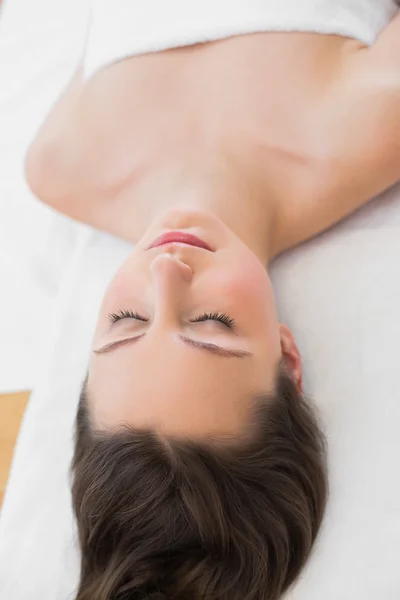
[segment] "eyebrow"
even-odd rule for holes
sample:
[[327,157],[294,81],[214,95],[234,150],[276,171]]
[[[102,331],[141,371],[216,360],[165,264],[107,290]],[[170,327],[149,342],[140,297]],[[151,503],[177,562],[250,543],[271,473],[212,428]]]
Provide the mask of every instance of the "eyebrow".
[[[244,350],[239,350],[222,347],[212,343],[198,341],[179,334],[179,339],[188,346],[204,351],[208,352],[221,357],[232,358],[245,358],[253,355],[251,353]],[[141,334],[141,335],[120,340],[106,345],[93,352],[98,355],[108,354],[113,352],[122,347],[132,345],[140,340],[146,334]]]

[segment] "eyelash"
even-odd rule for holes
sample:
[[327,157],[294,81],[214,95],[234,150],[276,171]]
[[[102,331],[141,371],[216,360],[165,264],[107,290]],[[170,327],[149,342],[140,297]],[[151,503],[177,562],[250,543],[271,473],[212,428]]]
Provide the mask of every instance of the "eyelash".
[[[209,320],[214,320],[220,322],[226,326],[230,329],[235,329],[235,323],[234,319],[230,317],[226,314],[217,312],[213,312],[211,313],[205,313],[191,320],[192,323],[203,322]],[[120,310],[116,313],[109,314],[109,319],[113,324],[120,320],[128,318],[142,321],[146,322],[149,320],[144,318],[136,312],[129,310]]]
[[145,322],[149,320],[144,318],[136,312],[129,310],[120,310],[116,313],[110,313],[109,316],[109,320],[113,323],[115,323],[120,320],[128,318],[133,319],[139,320]]
[[235,320],[224,313],[213,312],[211,313],[205,313],[194,319],[190,322],[200,322],[210,320],[214,320],[220,322],[226,326],[231,329],[235,328]]

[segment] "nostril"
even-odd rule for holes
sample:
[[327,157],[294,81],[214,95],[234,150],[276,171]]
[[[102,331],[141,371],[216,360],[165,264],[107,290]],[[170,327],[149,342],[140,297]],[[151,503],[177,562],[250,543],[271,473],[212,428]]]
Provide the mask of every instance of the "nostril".
[[177,256],[173,254],[169,253],[163,253],[156,256],[151,265],[151,269],[155,274],[158,270],[160,272],[164,271],[169,272],[172,276],[175,272],[175,275],[179,274],[185,281],[190,282],[193,276],[193,272],[191,267]]
[[180,261],[183,267],[183,272],[186,279],[189,283],[192,280],[193,274],[192,268],[187,264],[181,261]]

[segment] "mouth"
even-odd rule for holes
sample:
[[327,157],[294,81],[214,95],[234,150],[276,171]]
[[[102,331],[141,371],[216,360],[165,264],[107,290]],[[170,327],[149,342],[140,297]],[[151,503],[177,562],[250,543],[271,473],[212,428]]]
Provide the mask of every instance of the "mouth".
[[176,244],[197,247],[211,252],[215,252],[207,243],[196,236],[191,234],[179,231],[171,231],[158,237],[147,249],[148,250],[158,247],[170,244]]

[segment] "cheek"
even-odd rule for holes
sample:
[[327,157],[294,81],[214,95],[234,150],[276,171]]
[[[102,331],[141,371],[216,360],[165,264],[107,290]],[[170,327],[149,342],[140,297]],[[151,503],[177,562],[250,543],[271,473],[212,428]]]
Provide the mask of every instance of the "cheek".
[[239,310],[244,309],[249,312],[254,312],[255,316],[266,311],[269,313],[275,305],[272,287],[268,274],[259,261],[252,255],[248,256],[246,255],[240,257],[229,265],[225,267],[215,281],[216,285],[216,293],[230,301],[228,303]]
[[[146,289],[144,278],[142,273],[137,267],[134,260],[131,258],[124,263],[116,273],[107,288],[101,306],[101,314],[113,312],[119,309],[133,309],[138,310],[142,306],[137,306],[139,299],[142,301],[142,294],[138,291]],[[132,302],[136,305],[131,307]]]
[[249,258],[245,255],[237,257],[213,273],[213,280],[209,282],[208,290],[212,290],[212,296],[221,301],[216,303],[216,309],[231,313],[251,331],[255,328],[264,330],[264,336],[268,335],[264,329],[276,328],[277,318],[274,295],[268,273],[261,263],[251,254]]

